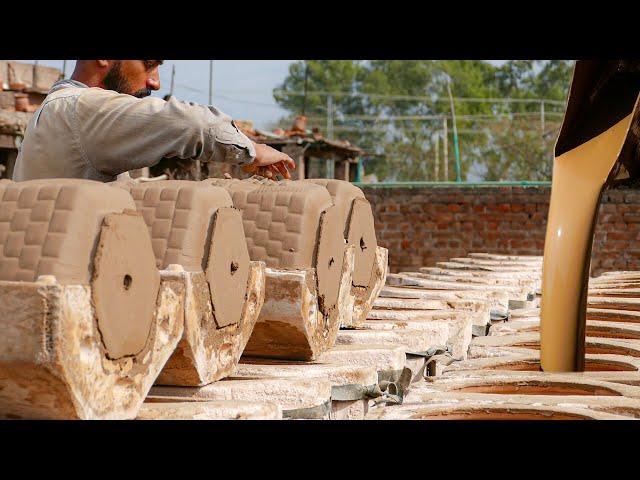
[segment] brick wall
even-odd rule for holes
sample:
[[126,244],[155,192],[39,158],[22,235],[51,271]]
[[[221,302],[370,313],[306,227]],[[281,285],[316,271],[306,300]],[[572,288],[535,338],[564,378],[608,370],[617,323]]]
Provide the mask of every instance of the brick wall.
[[[471,252],[485,252],[542,255],[543,251],[550,190],[548,186],[422,186],[362,187],[373,207],[379,244],[389,249],[391,272],[413,270]],[[612,190],[604,194],[597,225],[592,258],[592,274],[597,275],[606,270],[640,270],[640,190]]]

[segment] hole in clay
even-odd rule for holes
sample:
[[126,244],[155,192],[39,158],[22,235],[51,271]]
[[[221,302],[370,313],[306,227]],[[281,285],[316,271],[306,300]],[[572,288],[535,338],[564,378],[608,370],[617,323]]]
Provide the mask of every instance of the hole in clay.
[[507,409],[496,409],[486,410],[469,408],[451,412],[418,413],[411,416],[412,419],[433,420],[572,420],[589,418],[583,415],[569,413],[529,410],[515,411],[511,411]]
[[132,277],[128,274],[126,274],[123,279],[123,286],[125,290],[129,290],[131,286],[132,282]]
[[363,237],[361,237],[359,242],[361,250],[363,251],[367,248],[364,240]]
[[458,392],[515,395],[519,394],[524,395],[590,395],[613,396],[620,396],[620,393],[604,387],[579,384],[572,384],[561,382],[542,382],[532,381],[526,383],[522,382],[498,384],[474,385],[452,389]]
[[608,338],[625,339],[629,339],[633,340],[640,339],[640,334],[635,332],[613,331],[603,328],[591,326],[587,326],[586,330],[587,336],[601,337]]
[[[585,353],[592,354],[606,354],[623,355],[635,357],[640,357],[640,352],[634,349],[630,349],[622,346],[599,344],[594,343],[585,345]],[[512,345],[515,347],[528,348],[536,350],[540,350],[540,346],[539,342],[523,342]]]
[[331,267],[335,262],[333,256],[329,261],[328,266]]
[[238,270],[239,266],[237,262],[231,262],[230,269],[230,274],[233,275]]
[[[605,372],[608,371],[637,371],[636,367],[630,364],[619,362],[587,359],[585,362],[585,371]],[[539,362],[535,361],[522,361],[488,367],[489,371],[490,370],[530,371],[541,371]]]

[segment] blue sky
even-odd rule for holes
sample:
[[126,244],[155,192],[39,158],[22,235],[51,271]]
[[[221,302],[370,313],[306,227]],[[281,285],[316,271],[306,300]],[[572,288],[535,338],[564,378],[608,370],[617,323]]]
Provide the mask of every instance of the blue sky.
[[[236,119],[253,121],[254,127],[266,128],[287,114],[274,102],[272,90],[281,83],[287,75],[289,66],[294,60],[215,60],[213,69],[213,104]],[[176,66],[174,95],[180,99],[204,104],[208,103],[209,81],[209,60],[166,60],[160,68],[161,90],[153,95],[162,97],[169,92],[172,66]],[[38,60],[41,64],[62,69],[63,60]],[[71,75],[75,64],[75,60],[67,60],[67,76]],[[488,60],[495,64],[500,64],[504,61]],[[32,64],[35,60],[21,60]]]
[[[214,60],[213,83],[213,104],[234,118],[254,121],[254,127],[265,128],[269,122],[274,122],[286,114],[273,100],[272,90],[282,82],[286,76],[292,60]],[[204,104],[208,103],[209,81],[209,60],[166,60],[160,68],[161,89],[153,95],[161,97],[169,92],[172,67],[175,63],[176,69],[174,95],[181,99]],[[40,64],[62,69],[63,60],[38,60]],[[67,76],[71,75],[75,64],[75,60],[67,60]],[[35,60],[19,60],[32,64]]]

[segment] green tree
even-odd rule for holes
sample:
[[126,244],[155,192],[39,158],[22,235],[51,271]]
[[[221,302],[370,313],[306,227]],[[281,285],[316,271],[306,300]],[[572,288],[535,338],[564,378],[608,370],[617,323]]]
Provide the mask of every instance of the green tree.
[[[293,116],[304,112],[312,125],[323,128],[326,123],[327,96],[311,93],[306,96],[288,95],[280,92],[303,92],[306,84],[308,92],[349,92],[355,96],[334,96],[332,104],[336,137],[347,139],[369,153],[366,170],[375,172],[380,180],[434,180],[435,136],[443,133],[442,117],[451,115],[446,85],[450,82],[454,98],[492,99],[496,98],[565,100],[571,69],[571,61],[508,61],[498,66],[485,61],[473,60],[426,61],[377,60],[373,61],[322,61],[294,62],[285,81],[274,91],[275,100]],[[562,105],[545,104],[544,126],[540,116],[540,102],[523,103],[465,102],[457,100],[455,104],[460,141],[462,179],[478,180],[549,179],[551,151],[562,114]],[[455,179],[451,118],[448,122],[449,179]],[[425,97],[421,100],[383,97],[388,95]],[[431,116],[435,118],[415,120],[414,116]],[[440,162],[443,156],[442,145],[440,141]],[[396,121],[388,121],[389,116],[396,117]]]

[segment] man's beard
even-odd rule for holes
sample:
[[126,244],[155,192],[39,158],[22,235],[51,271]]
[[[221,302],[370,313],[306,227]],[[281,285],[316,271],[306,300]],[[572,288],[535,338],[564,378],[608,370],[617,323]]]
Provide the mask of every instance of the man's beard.
[[122,75],[121,68],[121,62],[116,60],[102,81],[106,89],[112,90],[117,92],[131,95],[138,98],[143,98],[151,95],[151,90],[147,88],[140,89],[132,93],[131,91],[131,87],[127,79]]

